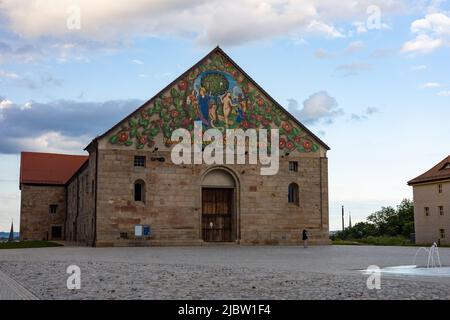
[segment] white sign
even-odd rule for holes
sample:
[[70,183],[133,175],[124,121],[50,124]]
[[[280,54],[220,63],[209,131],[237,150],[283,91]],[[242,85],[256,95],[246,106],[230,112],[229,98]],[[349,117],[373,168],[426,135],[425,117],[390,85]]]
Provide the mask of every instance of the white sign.
[[135,225],[135,236],[141,237],[143,234],[143,226],[141,225]]

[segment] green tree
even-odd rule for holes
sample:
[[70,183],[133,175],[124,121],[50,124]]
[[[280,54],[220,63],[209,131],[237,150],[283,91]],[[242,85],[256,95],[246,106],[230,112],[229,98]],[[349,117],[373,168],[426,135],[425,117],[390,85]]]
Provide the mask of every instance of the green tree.
[[390,207],[383,207],[378,211],[369,215],[366,222],[361,222],[356,224],[352,227],[347,228],[343,231],[338,232],[331,238],[345,240],[352,239],[360,239],[370,237],[381,237],[385,236],[392,237],[400,236],[405,238],[409,238],[410,234],[414,232],[414,221],[413,202],[405,198],[396,208]]

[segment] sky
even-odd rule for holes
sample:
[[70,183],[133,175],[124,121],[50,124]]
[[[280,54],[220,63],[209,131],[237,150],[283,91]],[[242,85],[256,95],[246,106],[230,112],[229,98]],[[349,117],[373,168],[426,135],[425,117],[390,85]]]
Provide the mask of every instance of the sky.
[[450,119],[450,1],[340,0],[265,0],[220,1],[216,0],[129,0],[125,1],[93,0],[1,0],[0,8],[0,231],[8,231],[13,218],[17,230],[19,223],[20,195],[18,180],[20,151],[33,151],[81,154],[91,139],[107,130],[185,71],[218,45],[276,100],[331,147],[329,153],[330,230],[341,229],[341,205],[346,207],[346,223],[351,213],[353,225],[384,206],[396,206],[404,198],[412,199],[412,189],[406,183],[449,155]]

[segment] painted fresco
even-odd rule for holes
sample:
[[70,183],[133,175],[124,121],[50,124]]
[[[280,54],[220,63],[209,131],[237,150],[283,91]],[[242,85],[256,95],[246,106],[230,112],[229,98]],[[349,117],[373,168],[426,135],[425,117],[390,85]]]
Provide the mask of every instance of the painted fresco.
[[230,62],[220,52],[214,52],[200,65],[191,69],[186,76],[142,108],[118,129],[109,139],[110,144],[124,145],[141,149],[155,146],[155,138],[161,133],[167,147],[171,146],[170,138],[172,131],[178,128],[185,128],[192,131],[194,126],[194,121],[201,121],[205,130],[209,128],[217,128],[223,132],[227,129],[237,129],[262,128],[267,129],[280,128],[280,150],[296,150],[300,152],[313,152],[318,150],[319,146],[308,135],[305,131],[295,124],[287,114],[266,97]]

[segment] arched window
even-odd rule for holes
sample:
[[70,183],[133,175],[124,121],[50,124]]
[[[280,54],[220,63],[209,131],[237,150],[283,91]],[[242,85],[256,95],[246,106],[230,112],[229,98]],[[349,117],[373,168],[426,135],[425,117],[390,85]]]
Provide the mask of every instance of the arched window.
[[134,201],[143,202],[145,202],[145,182],[142,180],[137,180],[134,184]]
[[299,205],[299,188],[297,184],[295,183],[290,183],[288,189],[288,202],[297,205]]

